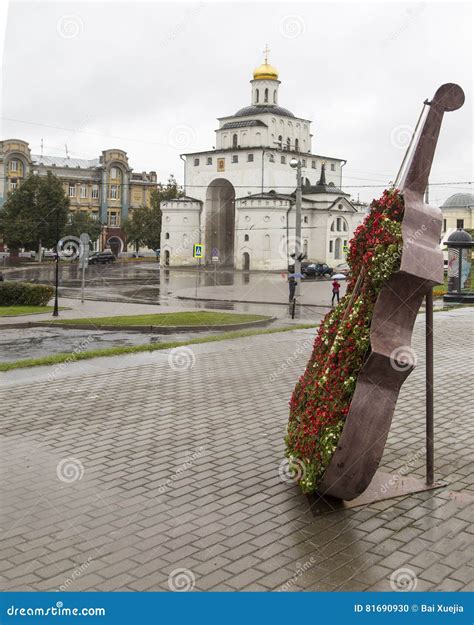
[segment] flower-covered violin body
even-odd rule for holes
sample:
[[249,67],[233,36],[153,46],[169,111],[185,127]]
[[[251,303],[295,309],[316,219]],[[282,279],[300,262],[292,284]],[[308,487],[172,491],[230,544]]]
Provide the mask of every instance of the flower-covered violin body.
[[374,476],[382,456],[401,386],[414,367],[415,356],[411,347],[411,336],[417,313],[428,290],[443,281],[443,258],[439,246],[442,220],[440,210],[424,204],[423,199],[444,112],[458,109],[464,102],[463,90],[456,85],[448,84],[439,88],[432,101],[399,189],[386,190],[380,199],[372,203],[369,215],[354,233],[347,260],[351,271],[346,294],[339,304],[321,323],[307,368],[295,387],[290,403],[290,415],[286,437],[287,455],[298,476],[303,492],[317,492],[348,500],[355,498],[365,490]]

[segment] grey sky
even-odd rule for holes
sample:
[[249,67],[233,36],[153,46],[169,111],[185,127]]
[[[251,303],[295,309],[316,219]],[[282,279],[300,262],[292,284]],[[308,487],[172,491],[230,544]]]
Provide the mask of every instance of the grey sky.
[[[43,137],[45,154],[63,154],[66,142],[71,156],[94,158],[105,148],[118,147],[127,150],[131,164],[137,171],[155,169],[162,181],[172,172],[182,179],[181,152],[213,148],[217,117],[230,114],[249,103],[251,71],[262,62],[262,50],[267,42],[271,50],[270,61],[281,72],[280,104],[313,121],[313,152],[348,159],[343,175],[347,191],[366,200],[379,195],[386,183],[395,178],[411,128],[415,125],[423,102],[444,82],[459,82],[467,95],[463,109],[446,115],[430,182],[472,181],[472,9],[469,3],[223,3],[140,3],[136,2],[78,3],[17,2],[10,4],[7,20],[3,61],[2,138],[23,138],[37,154]],[[432,186],[430,201],[439,203],[457,191],[454,187]],[[356,186],[381,184],[379,188],[360,188]],[[459,190],[473,189],[467,185],[457,185]]]

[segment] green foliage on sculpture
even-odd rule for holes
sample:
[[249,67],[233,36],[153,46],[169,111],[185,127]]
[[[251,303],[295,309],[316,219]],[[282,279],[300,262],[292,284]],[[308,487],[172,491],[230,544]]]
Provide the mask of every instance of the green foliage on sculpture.
[[378,294],[393,273],[399,270],[403,243],[401,229],[404,205],[402,196],[396,189],[385,191],[380,199],[372,202],[370,212],[363,223],[357,228],[351,241],[347,261],[351,271],[346,294],[337,307],[325,316],[320,326],[306,370],[297,383],[290,402],[290,414],[286,439],[286,455],[292,464],[299,467],[299,483],[303,492],[311,492],[316,490],[330,462],[342,432],[356,386],[358,374],[370,351],[370,326]]

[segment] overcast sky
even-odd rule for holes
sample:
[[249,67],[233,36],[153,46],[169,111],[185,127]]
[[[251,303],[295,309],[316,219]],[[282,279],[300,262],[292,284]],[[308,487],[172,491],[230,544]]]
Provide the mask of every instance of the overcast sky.
[[[12,2],[5,14],[2,85],[2,138],[20,138],[29,142],[33,153],[39,153],[43,137],[45,154],[65,156],[65,142],[72,157],[96,158],[104,148],[117,147],[127,150],[131,166],[138,171],[155,169],[163,182],[173,172],[182,181],[181,153],[213,148],[218,117],[231,114],[250,103],[250,81],[253,68],[262,62],[264,44],[270,47],[270,61],[280,71],[280,104],[299,116],[313,120],[313,153],[348,159],[344,172],[344,188],[365,201],[379,195],[385,184],[394,178],[425,98],[431,98],[438,86],[446,82],[459,82],[467,95],[463,109],[445,115],[430,182],[464,182],[472,180],[472,9],[469,3],[444,2],[386,3],[261,3],[63,2]],[[438,204],[457,190],[473,190],[466,184],[455,186],[431,186],[430,201]]]

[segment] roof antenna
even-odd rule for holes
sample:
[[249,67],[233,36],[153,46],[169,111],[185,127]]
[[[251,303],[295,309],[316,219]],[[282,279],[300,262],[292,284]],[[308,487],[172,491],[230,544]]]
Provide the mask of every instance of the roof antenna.
[[68,159],[71,157],[69,157],[67,144],[65,144],[65,146],[66,158]]

